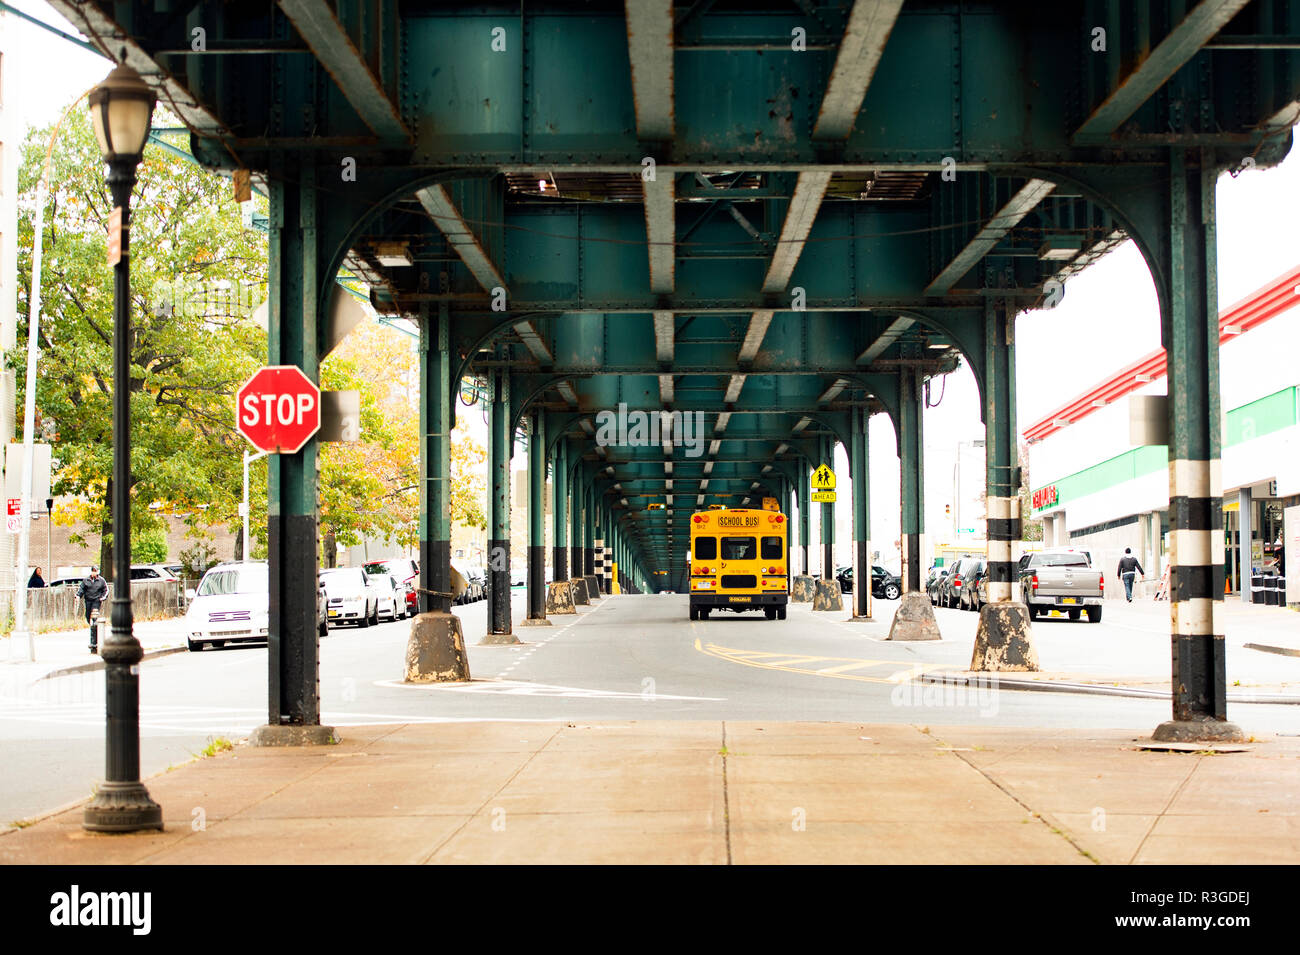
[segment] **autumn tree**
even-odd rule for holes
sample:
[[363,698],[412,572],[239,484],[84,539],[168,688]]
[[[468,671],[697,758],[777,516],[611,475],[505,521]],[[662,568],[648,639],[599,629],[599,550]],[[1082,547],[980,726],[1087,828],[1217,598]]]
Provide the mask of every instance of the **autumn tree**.
[[[229,182],[151,144],[145,151],[133,196],[131,224],[130,365],[132,530],[142,535],[162,527],[150,505],[160,501],[208,523],[235,515],[240,491],[240,442],[233,430],[233,391],[265,359],[265,334],[247,319],[264,292],[267,270],[266,236],[245,228]],[[66,523],[81,519],[100,529],[100,566],[111,568],[113,273],[106,260],[107,219],[113,208],[99,151],[85,109],[71,110],[52,149],[45,222],[38,389],[39,436],[54,443],[57,464],[53,493],[74,496],[78,503],[58,515]],[[52,130],[34,130],[25,142],[20,173],[19,314],[26,317],[33,242],[34,197]],[[26,357],[17,349],[7,357],[10,367],[22,367]]]

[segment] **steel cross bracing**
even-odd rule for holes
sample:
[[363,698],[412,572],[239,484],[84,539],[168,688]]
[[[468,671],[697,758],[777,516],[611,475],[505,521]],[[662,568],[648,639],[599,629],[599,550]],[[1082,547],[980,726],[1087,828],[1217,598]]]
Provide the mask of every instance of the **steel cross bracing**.
[[[552,557],[585,577],[596,539],[615,541],[630,586],[684,586],[686,521],[694,507],[773,494],[787,507],[829,439],[866,456],[865,417],[883,411],[894,422],[902,461],[905,560],[922,552],[920,419],[926,379],[965,363],[975,372],[990,438],[987,488],[997,540],[990,573],[999,597],[1009,597],[1010,560],[1002,545],[1019,535],[1014,399],[1014,315],[1059,301],[1066,280],[1127,237],[1136,240],[1156,283],[1171,380],[1184,389],[1170,411],[1174,553],[1175,715],[1222,717],[1222,642],[1216,619],[1217,441],[1216,342],[1208,339],[1215,299],[1213,182],[1222,171],[1276,164],[1289,150],[1300,107],[1300,0],[1063,0],[1057,3],[833,0],[446,3],[415,0],[205,0],[178,4],[52,0],[102,50],[135,66],[191,131],[193,155],[216,170],[248,169],[271,195],[273,353],[313,373],[329,342],[328,287],[341,265],[368,279],[378,311],[422,322],[448,392],[425,395],[429,420],[452,419],[461,378],[495,383],[500,435],[514,435],[527,419],[547,443],[547,471],[564,462],[568,533]],[[596,415],[627,409],[702,414],[707,438],[698,457],[678,443],[601,446]],[[272,482],[273,513],[301,534],[313,519],[311,469],[287,462]],[[446,442],[429,441],[427,508],[443,506]],[[855,502],[855,554],[870,535],[865,502]],[[307,611],[288,599],[272,627],[291,627]],[[287,588],[312,568],[273,571],[273,587]]]

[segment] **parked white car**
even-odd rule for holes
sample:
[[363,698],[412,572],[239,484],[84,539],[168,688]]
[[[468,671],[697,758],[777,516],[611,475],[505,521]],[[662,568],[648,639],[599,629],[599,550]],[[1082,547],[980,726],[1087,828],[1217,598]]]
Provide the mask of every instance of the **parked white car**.
[[391,575],[368,575],[377,595],[377,617],[394,621],[403,619],[407,616],[406,607],[406,587],[397,582],[396,578]]
[[208,570],[193,595],[184,619],[187,644],[190,651],[201,651],[207,643],[221,648],[228,642],[258,642],[267,640],[269,608],[269,572],[266,562],[222,563]]
[[378,595],[371,579],[360,567],[328,569],[320,574],[320,580],[326,589],[328,622],[334,624],[349,622],[355,623],[360,627],[367,627],[378,623],[379,604]]

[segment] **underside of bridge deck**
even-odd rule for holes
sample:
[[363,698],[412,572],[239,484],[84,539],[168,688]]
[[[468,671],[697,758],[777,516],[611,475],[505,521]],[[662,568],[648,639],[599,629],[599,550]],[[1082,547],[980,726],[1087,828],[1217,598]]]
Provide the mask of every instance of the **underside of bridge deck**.
[[[879,412],[893,420],[901,463],[904,589],[922,585],[921,421],[927,379],[966,363],[976,376],[986,428],[991,598],[1012,599],[1011,541],[1020,536],[1014,370],[1015,315],[1059,302],[1066,280],[1128,237],[1136,241],[1154,277],[1169,357],[1174,721],[1226,726],[1221,635],[1214,612],[1222,593],[1214,215],[1215,182],[1221,171],[1275,163],[1288,151],[1300,106],[1300,3],[1293,0],[1068,0],[1058,3],[849,0],[531,0],[458,5],[407,0],[158,0],[51,0],[104,51],[138,70],[191,132],[193,153],[216,170],[246,170],[271,196],[271,362],[299,364],[312,378],[330,346],[330,286],[342,267],[368,281],[376,310],[420,322],[424,358],[423,609],[444,610],[448,576],[448,436],[463,380],[474,382],[491,409],[491,639],[510,639],[508,457],[525,434],[536,503],[549,476],[554,495],[553,577],[584,577],[616,562],[623,587],[685,589],[687,525],[695,508],[805,497],[808,473],[840,442],[852,459],[855,564],[869,554],[866,420]],[[271,468],[273,724],[316,720],[312,607],[294,594],[314,593],[315,442]],[[530,559],[543,560],[541,515],[530,522]],[[806,507],[801,506],[802,571],[808,573]],[[528,616],[545,615],[535,592]]]

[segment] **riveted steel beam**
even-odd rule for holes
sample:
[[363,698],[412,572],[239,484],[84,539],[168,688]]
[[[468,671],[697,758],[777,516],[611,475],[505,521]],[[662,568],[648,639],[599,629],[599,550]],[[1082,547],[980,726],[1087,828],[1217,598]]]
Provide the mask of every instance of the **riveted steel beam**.
[[655,293],[670,293],[674,290],[675,278],[676,227],[675,222],[675,178],[672,172],[666,170],[663,175],[642,182],[648,248],[650,277],[650,290]]
[[855,0],[821,105],[813,134],[816,139],[846,139],[852,131],[859,111],[891,32],[903,6],[903,0]]
[[1023,219],[1046,196],[1053,190],[1054,184],[1045,180],[1030,179],[990,220],[947,266],[926,286],[925,295],[943,295],[952,289],[960,279]]
[[625,0],[626,28],[638,137],[644,141],[669,141],[674,136],[674,41],[672,0]]
[[1187,64],[1220,29],[1247,5],[1250,0],[1202,0],[1181,20],[1133,71],[1129,73],[1074,134],[1074,143],[1080,143],[1109,137],[1162,86]]
[[856,363],[860,365],[868,365],[885,352],[905,332],[914,324],[914,320],[908,317],[899,317],[893,321],[887,329],[866,349],[857,356]]
[[325,0],[277,0],[279,6],[363,121],[382,139],[410,141],[410,133],[380,80],[373,73],[341,22],[333,6]]

